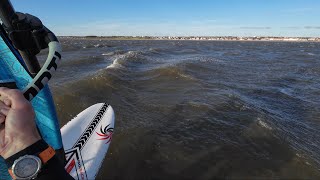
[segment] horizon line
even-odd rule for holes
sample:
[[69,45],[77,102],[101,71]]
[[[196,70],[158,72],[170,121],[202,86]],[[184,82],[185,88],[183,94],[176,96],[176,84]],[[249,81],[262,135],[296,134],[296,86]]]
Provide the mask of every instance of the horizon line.
[[231,35],[219,36],[209,35],[211,36],[203,35],[184,35],[186,36],[180,35],[182,36],[178,35],[106,35],[108,36],[104,35],[56,35],[59,37],[232,37],[249,38],[258,38],[256,37],[263,38],[320,38],[320,36],[235,36]]

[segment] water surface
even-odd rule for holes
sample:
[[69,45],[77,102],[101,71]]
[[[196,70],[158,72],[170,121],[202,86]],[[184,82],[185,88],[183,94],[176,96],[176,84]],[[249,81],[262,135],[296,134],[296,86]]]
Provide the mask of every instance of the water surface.
[[111,146],[102,168],[98,175],[99,179],[202,179],[225,178],[320,178],[320,132],[320,59],[320,43],[270,42],[168,41],[126,41],[92,40],[60,38],[64,49],[63,60],[55,77],[50,83],[52,88],[57,109],[62,125],[85,108],[98,102],[109,102],[116,112],[116,128]]

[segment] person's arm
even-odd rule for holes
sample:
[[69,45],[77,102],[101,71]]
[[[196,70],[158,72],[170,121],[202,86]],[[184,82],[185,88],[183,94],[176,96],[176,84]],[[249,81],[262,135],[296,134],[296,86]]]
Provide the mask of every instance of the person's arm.
[[47,143],[42,140],[39,134],[34,120],[35,116],[33,109],[29,101],[27,101],[19,90],[14,90],[6,88],[0,87],[0,155],[5,159],[7,164],[10,169],[16,160],[27,155],[32,155],[39,156],[42,162],[41,157],[45,157],[46,160],[37,175],[37,180],[58,179],[65,180],[73,179],[64,169],[64,165],[62,164],[54,153],[54,150],[51,150]]

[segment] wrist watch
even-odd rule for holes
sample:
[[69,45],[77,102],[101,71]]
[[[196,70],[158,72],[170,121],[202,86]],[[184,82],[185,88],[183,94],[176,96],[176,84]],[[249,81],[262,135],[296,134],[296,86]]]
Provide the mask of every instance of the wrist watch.
[[12,156],[7,159],[6,160],[8,167],[12,167],[8,170],[13,179],[21,179],[23,180],[28,179],[32,179],[36,178],[41,169],[41,167],[47,163],[55,154],[55,150],[50,146],[49,146],[42,140],[40,140],[27,148]]

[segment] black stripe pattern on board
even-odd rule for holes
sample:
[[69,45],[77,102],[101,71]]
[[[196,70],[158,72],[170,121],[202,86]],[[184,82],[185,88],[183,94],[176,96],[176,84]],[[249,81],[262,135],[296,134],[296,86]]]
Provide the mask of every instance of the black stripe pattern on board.
[[91,136],[93,132],[96,128],[100,121],[103,117],[109,106],[109,105],[105,103],[100,109],[88,126],[81,136],[80,137],[72,148],[78,148],[80,150],[82,149],[88,140]]

